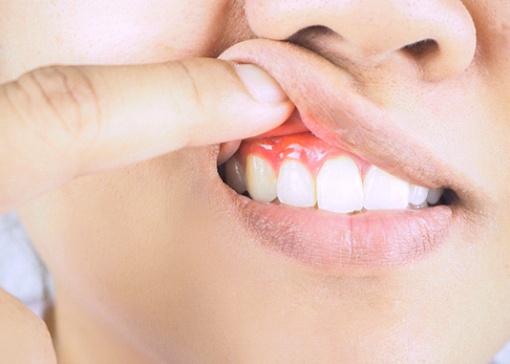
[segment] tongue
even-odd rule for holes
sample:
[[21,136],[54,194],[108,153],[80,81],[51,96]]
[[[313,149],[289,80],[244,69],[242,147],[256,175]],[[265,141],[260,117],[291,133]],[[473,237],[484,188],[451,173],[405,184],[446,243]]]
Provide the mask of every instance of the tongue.
[[364,176],[370,165],[359,157],[345,150],[336,148],[316,137],[311,132],[304,132],[288,135],[284,135],[278,134],[290,127],[294,128],[299,127],[298,125],[286,125],[284,124],[279,131],[276,129],[270,132],[271,137],[266,135],[257,138],[243,141],[239,149],[236,154],[236,158],[242,165],[246,165],[246,159],[248,155],[255,155],[269,162],[275,171],[279,170],[281,165],[285,160],[290,159],[297,160],[307,167],[312,175],[316,176],[318,172],[327,159],[340,156],[347,156],[353,159]]

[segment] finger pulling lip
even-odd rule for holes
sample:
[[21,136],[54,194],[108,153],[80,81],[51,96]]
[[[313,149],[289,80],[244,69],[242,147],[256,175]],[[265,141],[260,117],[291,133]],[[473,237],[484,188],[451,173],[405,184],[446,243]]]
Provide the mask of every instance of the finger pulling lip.
[[237,45],[227,51],[222,57],[237,62],[258,64],[269,72],[281,85],[296,106],[296,111],[288,121],[280,127],[259,137],[264,138],[302,132],[304,128],[329,144],[352,153],[401,179],[417,185],[429,188],[446,188],[454,192],[455,200],[453,204],[436,206],[419,210],[371,211],[351,216],[312,209],[306,209],[272,204],[260,203],[230,191],[231,201],[246,230],[261,244],[304,263],[321,269],[345,273],[348,267],[375,268],[408,264],[431,253],[447,241],[453,226],[462,222],[461,216],[483,205],[474,185],[453,167],[448,165],[413,137],[402,132],[390,113],[372,103],[357,92],[355,83],[348,73],[318,55],[291,44],[262,40],[252,40]]
[[[281,136],[300,133],[309,131],[309,129],[304,125],[298,112],[295,110],[291,115],[288,120],[278,127],[272,130],[252,138],[247,139],[260,139]],[[241,141],[230,141],[232,142],[222,143],[220,151],[218,158],[218,165],[221,165],[226,162],[229,158],[233,156],[238,149],[241,144]]]
[[261,136],[263,137],[301,132],[304,128],[331,145],[350,152],[393,175],[414,184],[429,188],[450,188],[459,193],[459,197],[474,200],[476,187],[472,185],[452,166],[448,165],[411,135],[403,132],[389,112],[377,106],[365,97],[359,94],[354,80],[347,72],[319,55],[292,44],[258,39],[239,43],[225,52],[221,57],[238,62],[257,64],[268,71],[280,84],[296,106],[296,110],[288,121],[278,128]]

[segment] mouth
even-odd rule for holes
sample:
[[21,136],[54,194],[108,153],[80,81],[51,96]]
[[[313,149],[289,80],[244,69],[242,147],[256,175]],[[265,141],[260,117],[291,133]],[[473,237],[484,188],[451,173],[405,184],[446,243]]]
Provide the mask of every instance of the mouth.
[[292,118],[282,127],[258,137],[243,141],[233,155],[219,167],[219,173],[225,184],[232,189],[246,228],[261,244],[300,262],[323,271],[348,273],[359,270],[407,265],[437,250],[449,236],[455,209],[460,205],[460,200],[455,191],[447,186],[428,188],[397,177],[374,165],[348,150],[331,145],[305,129],[304,124],[299,125],[299,115],[295,112]]
[[443,187],[429,188],[414,184],[398,178],[366,161],[347,150],[330,145],[314,135],[300,121],[299,112],[294,112],[290,119],[281,127],[263,135],[243,141],[239,146],[235,154],[219,167],[219,173],[225,183],[238,193],[258,202],[286,205],[296,207],[317,209],[351,216],[373,210],[398,210],[407,209],[418,210],[440,205],[451,205],[457,198],[454,191]]
[[[361,271],[366,273],[385,268],[407,266],[432,254],[447,242],[458,224],[465,223],[465,215],[479,207],[474,189],[465,178],[410,136],[403,134],[389,114],[359,95],[345,75],[335,79],[332,75],[341,73],[335,66],[303,51],[259,41],[228,52],[228,57],[237,61],[257,63],[273,74],[297,107],[288,121],[275,130],[236,144],[222,155],[219,173],[231,194],[233,204],[247,232],[262,246],[309,267],[340,274]],[[281,58],[290,57],[286,70],[274,65],[275,53]],[[316,71],[312,79],[299,75],[304,64]],[[312,90],[313,100],[307,97]]]

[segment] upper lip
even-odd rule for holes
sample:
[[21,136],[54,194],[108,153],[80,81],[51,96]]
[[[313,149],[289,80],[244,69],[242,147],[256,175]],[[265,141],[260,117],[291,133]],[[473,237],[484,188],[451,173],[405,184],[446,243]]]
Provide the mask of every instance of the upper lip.
[[[405,181],[428,188],[445,188],[455,191],[460,201],[471,204],[471,209],[480,210],[481,197],[475,186],[457,170],[443,161],[411,135],[402,131],[389,112],[376,105],[357,91],[353,78],[344,70],[317,54],[292,44],[267,40],[258,39],[236,44],[220,57],[241,63],[257,64],[266,70],[276,79],[295,105],[302,123],[315,135],[330,144],[353,153],[370,163]],[[278,134],[293,133],[291,128]]]

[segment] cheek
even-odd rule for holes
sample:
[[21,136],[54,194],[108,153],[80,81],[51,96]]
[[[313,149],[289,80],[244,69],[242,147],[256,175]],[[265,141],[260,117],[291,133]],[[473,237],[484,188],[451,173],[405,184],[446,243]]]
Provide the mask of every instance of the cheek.
[[[8,19],[2,19],[0,40],[3,58],[1,66],[4,80],[13,78],[30,69],[49,64],[61,63],[74,64],[114,64],[159,62],[192,56],[209,56],[217,46],[215,42],[222,38],[221,34],[225,29],[224,12],[226,0],[205,1],[207,0],[182,1],[153,0],[148,6],[146,2],[116,0],[105,2],[101,0],[33,3],[25,0],[21,0],[13,5],[6,2],[0,2],[0,10],[2,14],[9,14]],[[30,22],[30,27],[19,27],[19,22]]]
[[[60,303],[70,297],[79,302],[77,306],[92,313],[94,319],[107,317],[111,326],[136,339],[138,343],[153,348],[167,348],[174,343],[186,348],[196,342],[202,344],[210,338],[209,327],[233,330],[224,321],[232,315],[230,303],[245,285],[246,277],[235,275],[229,257],[237,240],[233,238],[237,232],[225,220],[225,211],[221,211],[216,202],[213,189],[207,188],[213,175],[218,180],[216,165],[217,150],[203,148],[192,151],[187,150],[116,172],[84,178],[73,185],[33,204],[21,212],[23,221],[55,280]],[[205,336],[197,339],[197,332]],[[255,281],[255,277],[250,276],[248,281]]]
[[498,27],[499,39],[497,39],[505,56],[510,58],[510,19],[502,19]]
[[158,58],[165,60],[207,53],[221,29],[221,17],[224,16],[219,5],[224,1],[171,1],[161,0],[151,1],[149,6],[144,2],[132,2],[127,4],[122,0],[116,0],[107,2],[95,0],[84,2],[75,2],[72,9],[66,9],[60,18],[58,31],[66,44],[76,52],[85,58],[102,56],[101,62],[152,61]]
[[487,24],[490,26],[490,37],[486,41],[491,44],[491,50],[498,59],[504,58],[506,62],[510,62],[510,7],[505,4],[503,9],[496,9],[500,12],[496,14],[492,14]]
[[477,23],[478,51],[478,58],[483,58],[483,63],[488,65],[495,64],[499,64],[502,62],[510,63],[510,8],[507,1],[496,1],[482,2],[474,0],[469,0],[471,11]]
[[[169,277],[178,276],[177,271],[184,261],[180,247],[187,244],[190,251],[194,240],[192,226],[201,231],[207,228],[190,217],[198,213],[196,207],[200,205],[193,200],[193,191],[200,182],[188,166],[199,163],[191,154],[183,151],[125,169],[79,179],[68,186],[36,200],[21,209],[19,213],[34,243],[58,282],[67,289],[79,286],[89,300],[101,292],[120,299],[127,296],[134,299],[149,287],[158,287],[162,277],[167,277],[166,285],[172,285]],[[151,294],[157,296],[163,293],[156,288]]]

